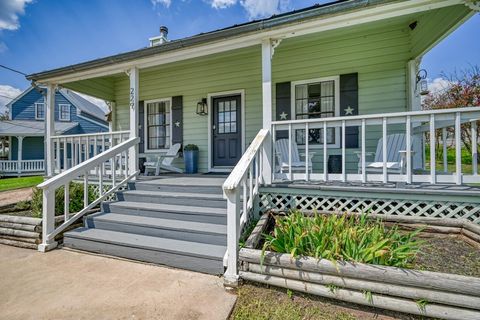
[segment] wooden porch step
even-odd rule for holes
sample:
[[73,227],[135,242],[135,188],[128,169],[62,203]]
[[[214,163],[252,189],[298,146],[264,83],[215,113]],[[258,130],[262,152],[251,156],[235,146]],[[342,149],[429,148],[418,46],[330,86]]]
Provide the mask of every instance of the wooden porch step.
[[103,212],[112,212],[122,214],[170,219],[185,221],[191,221],[218,224],[226,224],[227,212],[225,208],[205,207],[201,207],[184,205],[160,204],[144,202],[122,201],[117,202],[103,203]]
[[144,202],[162,204],[169,204],[174,205],[187,203],[191,206],[207,207],[226,208],[228,202],[224,199],[222,194],[212,193],[203,193],[197,192],[193,193],[189,192],[173,192],[161,191],[139,190],[129,190],[127,191],[122,191],[117,193],[117,198],[121,201]]
[[171,219],[162,219],[162,218],[127,215],[115,213],[98,213],[89,216],[85,219],[85,223],[88,228],[92,228],[122,232],[173,239],[220,245],[226,245],[227,238],[226,231],[226,225],[219,224],[205,223],[190,221],[182,221]]
[[215,194],[219,195],[223,194],[222,183],[223,185],[224,178],[205,178],[193,177],[189,178],[185,177],[178,177],[180,178],[160,179],[134,182],[129,184],[129,189],[132,190],[157,191],[183,193],[190,193]]
[[226,246],[217,245],[172,239],[148,236],[123,232],[112,231],[108,230],[84,228],[80,228],[67,232],[64,236],[64,245],[70,248],[103,254],[170,266],[213,274],[223,274],[223,258],[226,251]]

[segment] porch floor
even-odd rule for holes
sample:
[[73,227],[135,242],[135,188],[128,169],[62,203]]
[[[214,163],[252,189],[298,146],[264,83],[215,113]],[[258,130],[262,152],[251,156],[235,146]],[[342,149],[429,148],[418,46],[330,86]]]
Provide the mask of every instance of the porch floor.
[[414,183],[416,184],[396,183],[367,183],[363,184],[358,182],[318,181],[302,181],[275,181],[272,183],[272,187],[279,188],[288,188],[331,191],[356,191],[375,192],[411,194],[452,195],[473,196],[475,197],[480,196],[480,185],[466,185],[444,184]]

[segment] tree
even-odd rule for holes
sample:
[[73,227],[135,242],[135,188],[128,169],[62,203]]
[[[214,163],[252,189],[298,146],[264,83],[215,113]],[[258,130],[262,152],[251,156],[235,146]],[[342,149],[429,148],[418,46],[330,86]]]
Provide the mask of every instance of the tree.
[[[472,107],[473,106],[480,107],[480,66],[471,66],[470,68],[457,72],[448,75],[442,74],[442,77],[448,80],[449,85],[442,89],[429,93],[422,102],[422,108],[425,110],[444,109],[451,108]],[[461,125],[461,139],[463,147],[471,154],[473,141],[479,142],[480,130],[477,128],[476,135],[472,136],[471,123],[465,123]],[[454,128],[450,127],[447,130],[452,137],[454,134]],[[480,121],[476,121],[478,128],[480,128]],[[477,155],[477,161],[480,160],[480,156]],[[437,138],[437,143],[440,141]],[[440,152],[439,148],[436,149]]]

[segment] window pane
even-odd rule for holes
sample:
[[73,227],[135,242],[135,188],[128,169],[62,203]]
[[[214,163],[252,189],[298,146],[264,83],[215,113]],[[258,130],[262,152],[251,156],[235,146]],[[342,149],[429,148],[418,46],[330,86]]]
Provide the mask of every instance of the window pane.
[[159,101],[161,102],[147,103],[147,133],[148,149],[161,149],[170,147],[168,142],[170,135],[170,105],[169,101]]
[[322,97],[329,96],[334,96],[334,81],[327,81],[321,83],[321,93]]
[[316,98],[320,97],[320,83],[316,84],[313,84],[308,86],[308,97],[311,98]]
[[307,97],[307,85],[297,85],[296,88],[296,99],[306,99]]
[[236,100],[232,100],[231,103],[231,110],[234,111],[236,110]]
[[224,102],[219,102],[219,106],[218,109],[219,107],[219,112],[223,112],[224,110]]
[[237,132],[236,123],[237,122],[232,122],[230,126],[230,132],[235,133]]

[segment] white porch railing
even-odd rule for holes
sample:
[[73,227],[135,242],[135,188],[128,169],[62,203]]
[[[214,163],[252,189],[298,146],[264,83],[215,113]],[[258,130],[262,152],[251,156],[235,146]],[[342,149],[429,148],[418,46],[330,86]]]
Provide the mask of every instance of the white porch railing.
[[[480,119],[480,107],[461,108],[411,112],[391,113],[314,119],[281,121],[272,121],[272,142],[274,155],[280,152],[287,152],[287,163],[282,175],[278,175],[282,164],[272,165],[274,175],[288,181],[297,180],[311,180],[353,182],[376,182],[387,183],[394,182],[417,183],[453,183],[457,184],[470,183],[480,183],[480,178],[478,174],[478,139],[479,133],[477,124]],[[349,127],[358,127],[358,133],[360,141],[359,148],[355,150],[358,155],[358,167],[354,165],[347,169],[345,130]],[[462,161],[462,134],[467,132],[472,136],[471,150],[472,160],[471,169],[465,170]],[[387,143],[388,134],[399,133],[405,137],[405,150],[393,151]],[[412,157],[417,153],[412,146],[414,137],[416,142],[419,136],[423,142],[421,148],[422,170],[414,170]],[[341,155],[341,173],[328,173],[328,153]],[[339,130],[340,148],[335,149],[327,145],[327,135],[322,134],[332,128]],[[303,141],[301,148],[304,154],[304,165],[300,166],[293,162],[293,150],[297,145],[294,140],[299,138]],[[455,169],[450,172],[447,168],[447,140],[452,140],[455,150]],[[372,163],[368,161],[367,156],[373,152],[367,152],[367,138],[369,143],[370,151],[375,151],[378,143],[385,152],[381,152],[380,161],[376,163],[376,168],[372,168]],[[275,150],[276,135],[280,131],[287,135],[289,150]],[[436,148],[437,138],[443,143],[443,164],[441,170],[437,169]],[[397,170],[391,170],[392,163],[387,158],[391,152],[400,152],[403,160],[398,163]],[[319,136],[321,141],[314,146],[309,140],[309,132],[315,129],[321,130]],[[312,150],[322,154],[313,160],[313,166],[309,163]],[[427,138],[429,140],[430,154],[429,159],[425,159]],[[446,136],[448,132],[453,133],[453,140]]]
[[54,153],[54,173],[58,174],[83,162],[129,139],[130,131],[118,131],[114,132],[87,134],[53,136],[52,135],[51,140],[53,143]]
[[42,173],[45,169],[44,160],[42,159],[40,160],[23,160],[19,161],[15,160],[0,160],[0,174],[11,174],[34,173]]
[[[128,158],[130,149],[135,147],[139,143],[139,138],[132,138],[111,147],[100,153],[40,184],[38,187],[43,190],[43,212],[42,235],[42,242],[39,246],[39,251],[48,251],[56,246],[55,237],[83,216],[88,211],[96,206],[137,175],[138,173],[137,168],[129,168]],[[78,212],[71,215],[69,211],[69,186],[72,181],[83,181],[84,190],[83,209]],[[63,209],[64,221],[60,226],[55,227],[55,194],[57,189],[63,187],[64,189],[64,207]],[[91,202],[89,202],[89,187],[92,186],[98,187],[98,196]],[[117,165],[119,157],[125,159],[122,165]],[[105,170],[109,165],[109,171]],[[104,191],[106,185],[108,190]]]
[[269,130],[261,129],[229,176],[223,184],[224,193],[227,199],[227,250],[226,254],[227,260],[227,269],[224,276],[225,284],[230,285],[236,285],[238,278],[238,265],[237,267],[239,244],[239,240],[243,227],[248,223],[253,206],[255,197],[257,196],[260,184],[263,183],[262,176],[262,168],[264,143],[268,138]]

